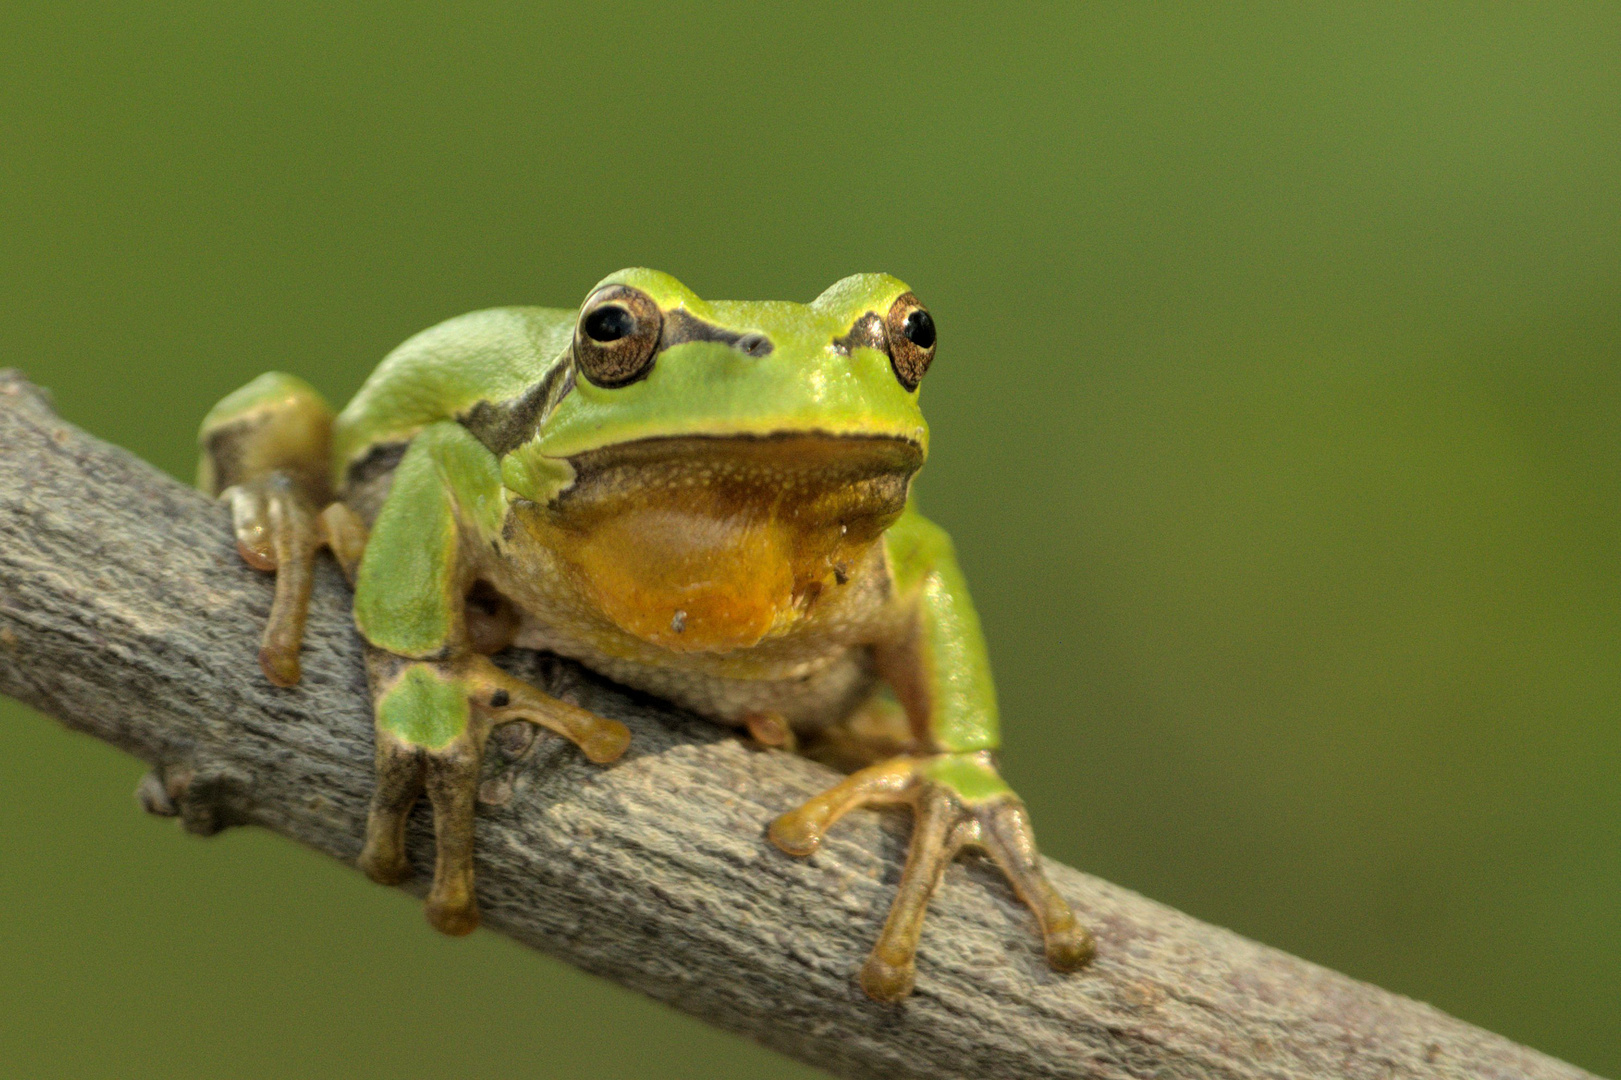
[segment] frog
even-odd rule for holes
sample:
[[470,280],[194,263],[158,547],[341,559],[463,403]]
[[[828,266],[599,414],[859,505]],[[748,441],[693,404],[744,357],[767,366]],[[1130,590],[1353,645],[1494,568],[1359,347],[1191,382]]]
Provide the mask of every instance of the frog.
[[481,765],[492,731],[553,732],[605,767],[626,753],[627,727],[510,675],[491,658],[512,646],[545,651],[782,749],[831,763],[844,778],[770,822],[764,836],[787,856],[810,856],[839,819],[859,806],[910,808],[913,828],[893,902],[857,980],[873,1000],[899,1003],[913,991],[924,912],[948,865],[965,849],[987,854],[1034,916],[1050,967],[1071,973],[1093,959],[1094,940],[1044,874],[1026,806],[998,772],[999,712],[984,634],[949,536],[919,512],[911,489],[930,447],[918,396],[937,349],[935,318],[903,281],[882,272],[846,276],[809,303],[705,300],[665,272],[631,267],[598,281],[578,308],[500,307],[458,316],[413,336],[386,356],[340,413],[302,378],[269,372],[218,402],[201,424],[198,486],[227,503],[240,559],[275,578],[258,658],[265,677],[281,688],[299,684],[301,646],[317,561],[329,551],[350,583],[374,716],[375,782],[357,867],[383,885],[407,880],[406,820],[420,797],[431,802],[436,855],[424,912],[435,929],[460,936],[480,923],[472,862]]

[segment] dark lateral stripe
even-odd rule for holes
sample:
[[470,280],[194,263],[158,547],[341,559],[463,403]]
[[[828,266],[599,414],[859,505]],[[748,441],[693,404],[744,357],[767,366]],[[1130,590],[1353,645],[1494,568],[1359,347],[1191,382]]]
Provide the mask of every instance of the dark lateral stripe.
[[364,455],[349,465],[346,474],[346,482],[352,486],[366,483],[394,470],[402,459],[409,445],[409,440],[373,444]]
[[480,401],[458,416],[457,420],[498,457],[506,455],[535,436],[544,418],[555,404],[572,388],[575,366],[565,355],[551,367],[537,384],[518,397],[499,403]]

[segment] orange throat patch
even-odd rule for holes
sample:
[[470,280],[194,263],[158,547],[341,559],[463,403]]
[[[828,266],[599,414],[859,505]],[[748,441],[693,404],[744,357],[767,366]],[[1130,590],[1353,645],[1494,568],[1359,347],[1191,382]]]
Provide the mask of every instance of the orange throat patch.
[[579,589],[608,621],[637,638],[675,652],[730,652],[785,633],[811,613],[824,593],[843,584],[904,507],[909,480],[921,464],[921,451],[904,440],[798,435],[774,437],[691,437],[644,440],[576,457],[577,481],[550,506],[520,505],[519,521],[532,536],[558,554]]

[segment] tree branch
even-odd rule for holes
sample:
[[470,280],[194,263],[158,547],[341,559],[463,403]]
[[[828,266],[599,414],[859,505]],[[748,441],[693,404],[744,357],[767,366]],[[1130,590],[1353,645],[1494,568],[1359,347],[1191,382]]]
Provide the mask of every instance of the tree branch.
[[[608,769],[591,766],[560,739],[542,737],[526,755],[491,753],[485,790],[505,802],[480,810],[478,891],[488,927],[842,1077],[894,1077],[1505,1078],[1571,1078],[1591,1075],[1401,997],[1257,944],[1049,860],[1050,877],[1100,939],[1095,965],[1069,977],[1048,970],[1032,920],[996,875],[972,863],[954,866],[932,907],[914,995],[899,1007],[870,1002],[852,979],[881,924],[904,856],[905,820],[859,811],[808,861],[782,856],[762,835],[772,817],[830,783],[827,769],[786,753],[754,751],[722,729],[621,689],[556,658],[515,652],[501,662],[559,695],[628,723],[635,737],[628,757]],[[371,784],[372,725],[347,590],[333,567],[322,567],[309,619],[301,686],[273,688],[257,670],[256,649],[272,586],[235,556],[226,510],[126,453],[58,420],[43,396],[14,372],[0,372],[0,690],[154,764],[142,801],[205,834],[233,824],[258,824],[351,863],[359,850]],[[411,828],[419,883],[431,866],[431,836],[424,806]]]

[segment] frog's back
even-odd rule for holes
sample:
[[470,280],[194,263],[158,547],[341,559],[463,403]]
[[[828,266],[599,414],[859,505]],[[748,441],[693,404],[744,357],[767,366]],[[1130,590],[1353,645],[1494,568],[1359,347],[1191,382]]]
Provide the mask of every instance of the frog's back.
[[393,350],[379,365],[336,419],[333,434],[333,468],[340,481],[347,470],[377,447],[407,442],[426,425],[463,415],[483,400],[495,404],[518,397],[537,385],[562,358],[568,346],[576,313],[571,310],[531,307],[508,307],[484,310],[455,317],[415,335]]

